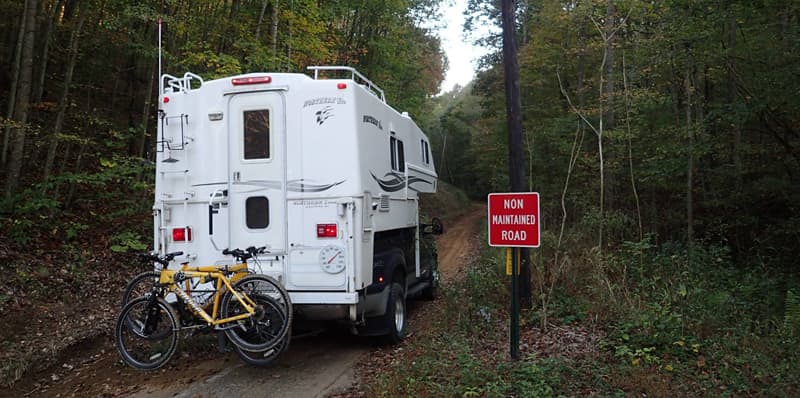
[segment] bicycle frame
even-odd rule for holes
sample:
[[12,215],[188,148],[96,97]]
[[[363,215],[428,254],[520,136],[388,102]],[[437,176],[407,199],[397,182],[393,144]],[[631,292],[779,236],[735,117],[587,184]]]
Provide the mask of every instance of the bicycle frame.
[[[231,281],[225,276],[224,271],[216,266],[201,266],[197,267],[186,267],[187,270],[162,270],[160,276],[159,283],[166,288],[168,292],[176,293],[181,300],[188,301],[186,304],[199,316],[209,324],[215,326],[231,322],[248,318],[255,314],[255,310],[256,304],[250,298],[245,295],[241,295],[232,288]],[[188,294],[187,290],[182,289],[175,280],[175,276],[180,273],[187,279],[196,278],[208,278],[216,281],[216,291],[219,292],[224,286],[233,294],[236,299],[245,309],[246,313],[233,316],[228,318],[218,319],[219,309],[222,294],[214,294],[213,309],[210,315]],[[177,291],[184,292],[185,298],[178,294]],[[232,270],[233,267],[229,267],[228,271]],[[243,264],[245,268],[247,264]]]
[[[215,271],[219,272],[232,273],[232,275],[228,278],[232,284],[250,274],[248,271],[248,264],[244,262],[231,265],[221,269],[217,265]],[[219,291],[218,287],[214,291],[208,290],[197,290],[193,288],[197,286],[197,284],[193,287],[191,284],[191,278],[187,278],[185,282],[185,286],[183,290],[189,294],[193,292],[198,293],[213,293]],[[189,266],[188,263],[183,263],[180,270],[185,273],[188,271],[202,272],[208,268],[208,266]],[[202,306],[205,307],[207,303]]]

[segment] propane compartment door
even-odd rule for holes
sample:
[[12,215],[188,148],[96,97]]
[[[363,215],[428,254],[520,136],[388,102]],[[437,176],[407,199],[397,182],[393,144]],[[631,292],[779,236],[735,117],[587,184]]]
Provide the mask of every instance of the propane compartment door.
[[283,254],[286,248],[285,137],[284,104],[280,93],[251,93],[234,95],[229,102],[229,149],[230,153],[229,182],[229,231],[231,248],[242,248],[267,246],[271,254]]

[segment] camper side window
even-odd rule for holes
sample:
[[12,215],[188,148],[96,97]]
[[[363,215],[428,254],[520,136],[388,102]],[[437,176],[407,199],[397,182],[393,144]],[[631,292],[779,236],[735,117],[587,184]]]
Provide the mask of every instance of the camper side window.
[[244,111],[243,117],[244,123],[243,141],[244,157],[245,160],[258,159],[267,159],[270,157],[269,136],[270,125],[269,110],[265,109],[261,110],[252,110]]
[[428,143],[424,140],[419,140],[421,141],[422,159],[425,164],[429,164],[430,162],[429,148]]
[[269,224],[269,201],[267,197],[261,196],[250,197],[245,200],[245,215],[247,227],[251,229],[260,229],[267,228]]
[[405,168],[404,151],[403,142],[399,140],[394,137],[390,137],[390,144],[391,166],[392,170],[401,172],[405,172]]

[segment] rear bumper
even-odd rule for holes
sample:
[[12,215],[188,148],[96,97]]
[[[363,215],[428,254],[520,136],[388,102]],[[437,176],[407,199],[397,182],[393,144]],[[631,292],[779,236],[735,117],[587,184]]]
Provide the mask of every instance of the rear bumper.
[[359,297],[357,293],[337,292],[297,292],[293,291],[289,293],[293,305],[316,304],[357,304],[359,301]]
[[357,293],[335,292],[289,292],[295,311],[307,319],[316,320],[347,319],[354,309],[352,321],[362,317],[373,317],[385,315],[386,306],[389,296],[390,289],[383,288],[379,291],[369,293],[365,297]]

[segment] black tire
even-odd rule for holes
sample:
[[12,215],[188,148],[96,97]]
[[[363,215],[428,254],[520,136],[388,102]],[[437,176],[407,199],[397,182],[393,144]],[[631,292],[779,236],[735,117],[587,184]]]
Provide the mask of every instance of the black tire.
[[129,281],[124,291],[121,301],[120,308],[124,307],[127,303],[136,298],[144,296],[152,291],[155,284],[159,281],[160,275],[160,271],[148,271],[139,274]]
[[290,334],[288,334],[274,347],[265,351],[249,351],[236,346],[235,349],[241,360],[247,364],[252,366],[265,367],[269,365],[284,352],[288,349],[291,338]]
[[[257,352],[266,351],[276,346],[287,336],[291,320],[291,313],[287,313],[284,306],[268,295],[255,292],[246,292],[238,287],[238,283],[233,287],[237,293],[249,297],[256,305],[256,312],[253,316],[231,323],[231,327],[225,330],[225,334],[234,346],[248,351]],[[221,318],[227,318],[246,313],[245,309],[232,293],[228,291],[223,298],[221,306]]]
[[159,297],[153,299],[146,297],[141,297],[132,300],[122,309],[118,317],[115,328],[115,341],[117,349],[124,362],[135,368],[143,370],[154,370],[163,366],[176,351],[178,340],[178,321],[173,309],[166,301]]
[[407,314],[405,297],[403,287],[398,282],[393,282],[390,286],[389,296],[385,318],[386,325],[388,332],[384,337],[385,342],[392,345],[400,343],[406,336],[406,328]]

